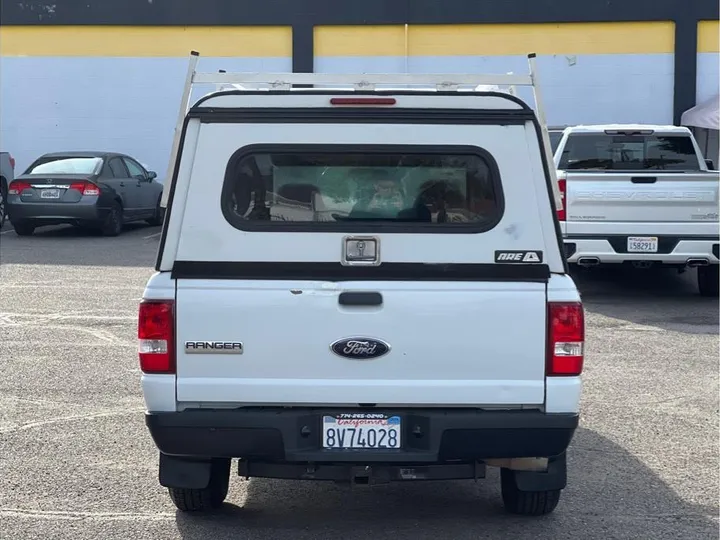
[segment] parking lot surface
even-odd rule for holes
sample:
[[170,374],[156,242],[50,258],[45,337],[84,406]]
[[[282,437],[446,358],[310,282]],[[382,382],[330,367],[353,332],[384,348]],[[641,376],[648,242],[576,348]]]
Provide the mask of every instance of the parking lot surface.
[[716,539],[718,535],[718,301],[697,296],[693,273],[596,271],[577,273],[587,312],[587,353],[581,425],[569,452],[569,484],[555,513],[540,519],[509,516],[502,511],[497,471],[489,469],[487,478],[478,482],[391,485],[379,488],[354,490],[329,484],[233,479],[225,508],[210,516],[191,516],[177,513],[157,481],[157,454],[144,426],[136,351],[136,306],[152,267],[159,237],[159,228],[133,226],[118,238],[103,238],[68,227],[41,229],[33,237],[19,238],[6,226],[0,233],[0,528],[1,539],[235,539],[498,539]]

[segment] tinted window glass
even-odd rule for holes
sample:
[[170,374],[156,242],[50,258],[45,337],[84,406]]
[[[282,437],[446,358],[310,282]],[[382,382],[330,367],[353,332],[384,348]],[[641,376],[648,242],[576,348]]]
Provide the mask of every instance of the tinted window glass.
[[130,173],[130,176],[134,178],[138,177],[145,178],[145,173],[139,165],[135,163],[131,160],[125,158],[123,161],[126,165]]
[[115,178],[128,178],[128,173],[123,165],[122,161],[118,158],[114,158],[109,161],[109,166]]
[[94,174],[98,171],[102,164],[102,159],[95,157],[46,157],[39,160],[31,166],[25,174],[35,174],[39,175],[54,174],[82,174],[87,175]]
[[241,154],[229,162],[223,198],[225,215],[236,226],[242,228],[244,222],[261,221],[280,224],[295,223],[314,223],[319,228],[329,225],[368,223],[416,223],[439,227],[457,224],[495,224],[499,219],[502,209],[497,170],[491,158],[479,150],[477,154],[423,152],[411,153],[342,151],[322,152],[284,151]]
[[569,136],[560,160],[559,168],[564,170],[581,169],[626,170],[698,170],[699,165],[691,139],[687,136],[659,135],[620,135],[598,134],[574,134]]

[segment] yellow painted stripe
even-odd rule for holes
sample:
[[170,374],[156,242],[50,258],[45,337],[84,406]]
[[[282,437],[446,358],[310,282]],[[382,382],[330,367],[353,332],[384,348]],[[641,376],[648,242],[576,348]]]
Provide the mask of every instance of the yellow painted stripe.
[[704,53],[705,52],[716,53],[720,52],[720,24],[718,20],[699,21],[698,29],[698,52]]
[[187,56],[191,50],[198,50],[203,57],[290,57],[292,53],[292,32],[290,27],[176,27],[172,26],[150,27],[102,26],[3,26],[0,32],[0,53],[4,56],[51,56],[170,57]]
[[337,26],[315,27],[315,55],[320,56],[437,56],[474,55],[523,55],[532,52],[542,55],[563,54],[573,54],[674,53],[674,22],[633,23],[582,23],[483,25],[410,25],[407,32],[407,52],[404,26]]
[[405,56],[405,31],[403,26],[319,26],[314,28],[314,55],[319,56]]

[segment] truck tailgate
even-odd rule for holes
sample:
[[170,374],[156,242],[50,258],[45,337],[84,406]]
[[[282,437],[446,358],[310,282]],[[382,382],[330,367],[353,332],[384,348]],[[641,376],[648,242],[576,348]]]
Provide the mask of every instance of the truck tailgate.
[[[546,283],[523,282],[341,282],[178,279],[177,286],[177,401],[211,405],[226,403],[348,404],[521,405],[539,405],[545,401]],[[331,345],[339,339],[365,336],[384,341],[389,347],[387,354],[371,359],[349,359],[332,352]],[[372,291],[382,294],[381,305],[349,306],[338,303],[342,291]],[[242,342],[242,354],[220,354],[185,345],[189,341]]]
[[577,230],[580,223],[595,222],[617,223],[626,222],[680,223],[717,221],[718,203],[718,175],[711,173],[665,173],[661,171],[647,172],[588,172],[568,171],[566,185],[566,205],[567,233],[582,232]]

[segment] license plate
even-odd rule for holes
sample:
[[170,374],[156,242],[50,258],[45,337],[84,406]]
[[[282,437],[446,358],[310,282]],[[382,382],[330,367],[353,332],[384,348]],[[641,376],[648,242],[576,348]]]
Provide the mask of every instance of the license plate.
[[60,196],[60,191],[57,189],[44,189],[40,190],[40,198],[47,199],[58,199]]
[[658,251],[658,237],[629,237],[627,241],[627,251],[635,253],[654,253]]
[[397,416],[392,416],[376,413],[350,413],[330,416],[323,416],[323,447],[327,449],[399,449],[401,445],[401,418]]

